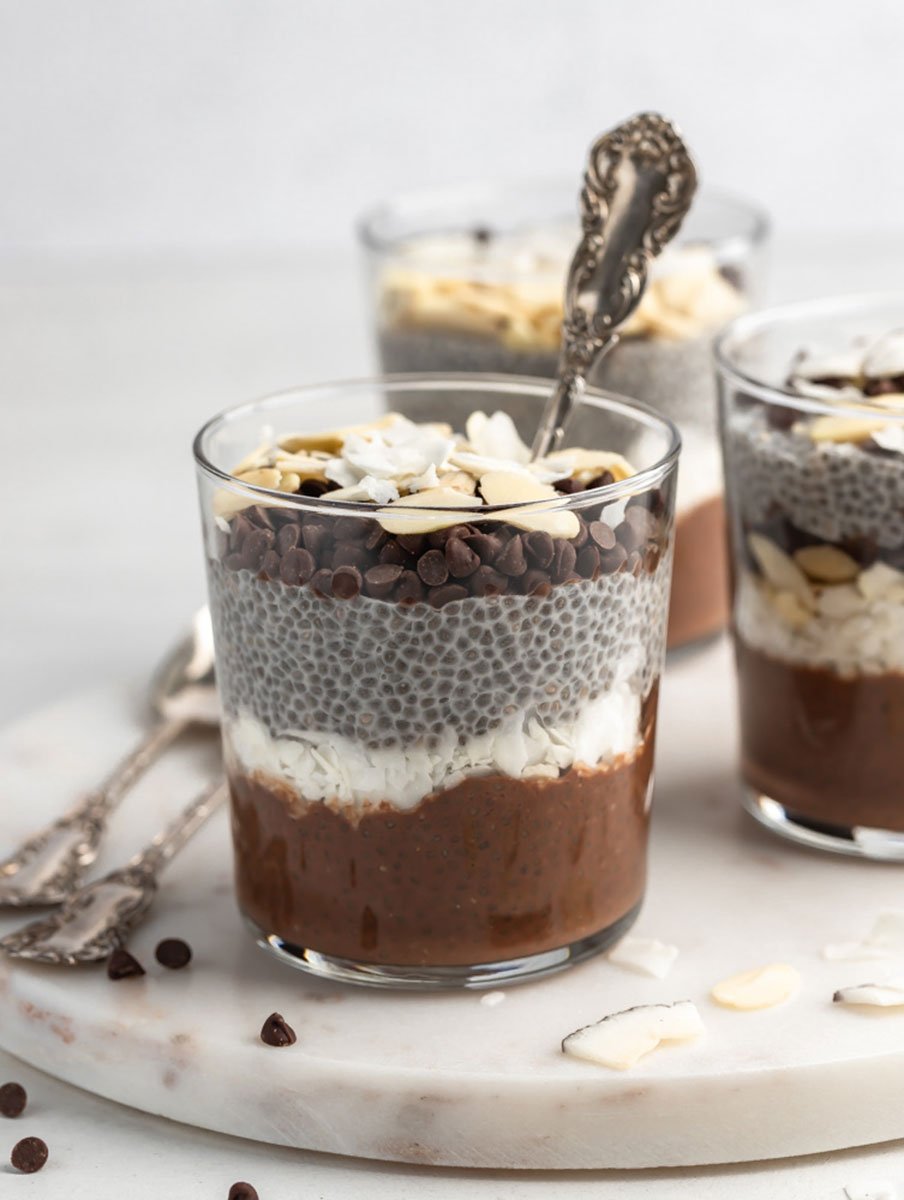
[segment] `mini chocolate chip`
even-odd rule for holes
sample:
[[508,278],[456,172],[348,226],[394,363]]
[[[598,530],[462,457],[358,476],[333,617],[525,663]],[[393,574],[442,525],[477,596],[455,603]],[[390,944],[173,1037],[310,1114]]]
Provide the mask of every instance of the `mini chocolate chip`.
[[644,556],[644,568],[648,573],[653,574],[658,567],[661,557],[661,550],[658,545],[652,544],[645,549]]
[[240,1181],[233,1184],[228,1193],[228,1200],[259,1200],[258,1192],[253,1186],[244,1181]]
[[641,507],[646,509],[655,516],[661,516],[665,510],[665,500],[662,490],[657,487],[644,492],[635,494],[630,497],[626,503],[626,510],[636,507]]
[[643,567],[643,555],[637,550],[633,550],[628,556],[625,565],[625,571],[637,577],[642,573]]
[[332,557],[331,565],[334,570],[340,567],[351,566],[363,571],[369,566],[372,560],[365,549],[359,545],[345,543],[335,547]]
[[595,489],[601,487],[608,486],[615,482],[615,478],[611,471],[605,470],[599,475],[592,479],[586,486],[587,490]]
[[373,552],[379,550],[386,542],[389,534],[375,521],[371,523],[371,529],[364,541],[364,548],[369,551]]
[[317,559],[328,537],[327,530],[323,524],[315,522],[307,522],[302,526],[301,537],[304,547]]
[[577,479],[569,478],[557,480],[554,484],[555,489],[561,493],[567,495],[572,495],[584,490],[584,485],[580,483]]
[[242,555],[245,568],[254,571],[259,570],[267,552],[275,543],[275,535],[271,529],[255,529],[244,540],[242,548]]
[[0,1086],[0,1116],[7,1118],[15,1118],[21,1115],[27,1105],[27,1094],[25,1088],[17,1082],[9,1082]]
[[[904,377],[898,376],[896,377],[877,377],[866,380],[863,389],[863,393],[868,396],[879,396],[887,394],[896,394],[904,391]],[[849,381],[843,380],[836,386],[841,386]]]
[[520,536],[515,534],[508,542],[498,555],[494,564],[497,570],[511,577],[517,577],[523,575],[527,569],[527,564],[524,552],[524,547]]
[[429,587],[439,586],[444,584],[448,579],[449,571],[444,553],[438,549],[431,549],[421,555],[417,563],[417,573],[423,582]]
[[770,428],[782,432],[788,432],[800,418],[801,412],[791,407],[775,404],[767,404],[766,409],[766,419]]
[[323,567],[315,572],[310,581],[310,585],[316,596],[322,599],[324,599],[332,596],[332,571]]
[[365,591],[371,596],[378,599],[388,599],[402,574],[403,568],[397,564],[387,563],[373,566],[368,569],[364,576]]
[[156,947],[155,956],[158,963],[168,969],[175,970],[182,969],[190,963],[192,956],[192,951],[189,945],[184,940],[176,938],[168,938],[162,940]]
[[427,540],[429,545],[434,548],[443,548],[450,538],[464,539],[474,532],[472,527],[460,524],[435,531],[427,536]]
[[411,570],[403,570],[395,590],[395,598],[400,604],[409,605],[422,601],[424,597],[424,587],[417,573]]
[[504,594],[508,588],[508,578],[488,565],[481,565],[469,579],[469,586],[474,596],[485,597]]
[[577,534],[568,540],[577,552],[589,541],[589,528],[587,523],[578,514],[579,528]]
[[224,559],[224,565],[230,570],[237,571],[243,569],[244,563],[243,555],[238,550],[227,555]]
[[555,549],[552,537],[545,531],[537,530],[527,533],[523,538],[524,547],[530,559],[537,567],[545,569],[550,566],[553,560]]
[[294,1030],[290,1027],[281,1014],[274,1012],[265,1020],[260,1033],[261,1040],[267,1045],[275,1047],[283,1047],[295,1044],[297,1038]]
[[658,524],[656,519],[647,508],[639,506],[626,507],[625,520],[637,530],[639,536],[645,541],[654,537],[658,531]]
[[299,489],[299,494],[313,498],[318,498],[325,494],[328,490],[333,490],[334,485],[317,479],[309,479],[302,482]]
[[107,974],[110,979],[116,981],[128,978],[139,977],[145,975],[145,970],[137,960],[124,947],[118,947],[111,952],[107,962]]
[[612,550],[618,541],[613,530],[609,525],[602,521],[593,521],[589,527],[589,534],[594,543],[602,550]]
[[556,583],[564,583],[574,571],[577,555],[575,550],[569,541],[562,539],[557,539],[555,543],[555,552],[551,570],[552,579]]
[[603,574],[607,575],[617,573],[622,567],[626,561],[628,556],[627,552],[621,543],[617,542],[612,548],[600,551],[600,567]]
[[588,544],[578,553],[575,568],[578,574],[587,579],[592,579],[600,568],[600,553],[598,547],[592,544]]
[[410,556],[397,541],[388,541],[381,549],[378,556],[379,562],[383,564],[390,564],[403,566],[410,560]]
[[445,547],[445,558],[450,574],[456,578],[465,578],[471,575],[479,566],[481,561],[479,555],[464,541],[458,537],[450,537],[447,541]]
[[413,555],[417,555],[421,553],[425,547],[426,543],[425,535],[421,534],[408,534],[406,535],[399,535],[398,542],[403,550]]
[[440,608],[450,603],[467,598],[469,594],[468,589],[460,584],[449,583],[444,585],[430,588],[428,594],[429,601],[433,607]]
[[530,596],[548,596],[552,589],[551,581],[547,573],[539,569],[530,569],[521,577],[520,586],[522,594]]
[[230,544],[232,549],[240,549],[245,537],[255,529],[244,513],[239,513],[234,517],[230,523]]
[[24,1174],[32,1174],[43,1168],[47,1161],[49,1152],[46,1144],[42,1139],[35,1137],[26,1137],[18,1142],[13,1148],[10,1158],[10,1162],[14,1169]]
[[350,600],[355,598],[361,590],[362,584],[362,574],[355,566],[342,566],[334,571],[332,579],[332,593],[334,597],[343,600]]
[[334,536],[337,541],[361,541],[371,532],[371,523],[368,518],[352,516],[341,516],[336,519],[334,527]]
[[500,547],[500,540],[493,535],[480,531],[476,531],[463,539],[478,555],[483,563],[492,563]]
[[643,542],[644,538],[636,526],[625,520],[620,523],[615,529],[615,534],[617,539],[625,548],[629,553],[633,551]]
[[285,555],[289,551],[296,547],[301,535],[301,529],[297,524],[293,523],[284,525],[277,534],[276,541],[276,549],[281,555]]
[[274,580],[279,578],[281,563],[280,556],[277,551],[271,549],[265,554],[260,571],[260,576],[267,580]]
[[280,578],[286,585],[295,585],[308,582],[315,573],[316,565],[314,557],[308,550],[301,547],[290,548],[284,555],[280,565]]
[[254,506],[245,511],[248,518],[256,527],[273,530],[274,527],[272,518],[269,510],[258,506]]

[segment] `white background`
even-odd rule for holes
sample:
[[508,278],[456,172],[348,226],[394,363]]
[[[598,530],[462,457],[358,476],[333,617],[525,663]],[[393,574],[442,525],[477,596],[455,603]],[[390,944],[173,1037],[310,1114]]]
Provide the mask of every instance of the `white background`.
[[594,134],[640,108],[660,108],[681,124],[708,180],[754,195],[772,209],[780,234],[895,229],[900,225],[904,179],[901,122],[904,111],[904,4],[896,0],[350,0],[0,0],[0,244],[6,252],[301,247],[349,244],[351,219],[362,207],[398,189],[496,174],[517,175],[579,170]]

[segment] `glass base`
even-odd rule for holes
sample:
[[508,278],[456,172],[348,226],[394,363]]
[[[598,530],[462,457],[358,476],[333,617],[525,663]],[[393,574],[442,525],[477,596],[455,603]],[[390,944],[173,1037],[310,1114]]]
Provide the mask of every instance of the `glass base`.
[[309,974],[333,981],[379,988],[410,990],[434,990],[458,988],[482,989],[531,980],[560,971],[603,951],[623,936],[634,922],[641,908],[639,904],[612,925],[590,936],[565,946],[519,958],[473,965],[437,966],[397,966],[358,962],[325,954],[286,942],[277,935],[267,933],[246,917],[246,921],[260,946],[275,955],[280,961]]
[[880,861],[904,862],[904,833],[859,826],[840,826],[824,823],[793,813],[779,802],[752,788],[744,787],[744,807],[761,825],[780,836],[811,848],[846,855],[872,859]]

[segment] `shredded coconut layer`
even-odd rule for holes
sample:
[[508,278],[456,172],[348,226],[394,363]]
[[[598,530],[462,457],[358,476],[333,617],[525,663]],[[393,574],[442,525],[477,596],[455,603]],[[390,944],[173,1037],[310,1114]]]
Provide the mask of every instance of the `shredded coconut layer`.
[[263,724],[245,711],[225,725],[225,744],[230,762],[249,774],[258,771],[284,782],[306,800],[364,809],[386,803],[408,811],[433,792],[449,789],[471,776],[499,774],[522,779],[558,777],[560,771],[577,764],[594,767],[636,750],[641,740],[641,696],[623,681],[582,707],[574,720],[553,726],[521,710],[485,734],[464,739],[448,728],[429,749],[423,741],[405,746],[375,747],[332,733],[300,731],[274,739]]

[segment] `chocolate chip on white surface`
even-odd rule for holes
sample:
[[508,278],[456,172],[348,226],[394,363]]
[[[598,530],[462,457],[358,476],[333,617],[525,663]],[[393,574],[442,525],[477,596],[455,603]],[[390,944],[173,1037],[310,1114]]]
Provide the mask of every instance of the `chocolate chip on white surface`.
[[17,1082],[9,1082],[0,1086],[0,1116],[7,1118],[15,1118],[21,1115],[27,1104],[27,1094],[25,1088]]
[[269,1046],[282,1047],[292,1045],[298,1040],[294,1031],[279,1013],[274,1012],[267,1018],[262,1027],[260,1036],[262,1041]]
[[42,1139],[32,1136],[20,1140],[13,1148],[10,1158],[10,1163],[16,1171],[25,1174],[31,1174],[37,1172],[46,1164],[49,1152],[46,1144]]

